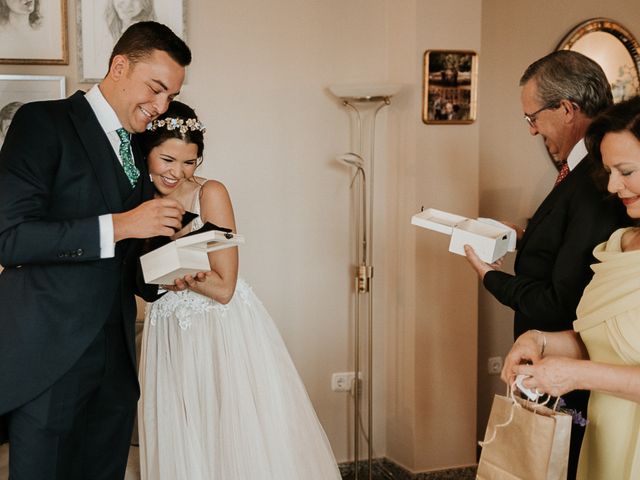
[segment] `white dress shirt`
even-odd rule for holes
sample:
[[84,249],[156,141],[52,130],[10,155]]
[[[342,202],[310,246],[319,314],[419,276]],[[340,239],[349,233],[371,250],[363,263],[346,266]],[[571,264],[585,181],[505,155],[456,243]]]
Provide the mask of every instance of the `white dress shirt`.
[[[94,85],[86,94],[85,97],[94,112],[101,127],[106,134],[115,153],[122,165],[122,160],[120,156],[120,139],[115,131],[123,127],[114,110],[104,97],[98,85]],[[114,232],[112,214],[99,215],[100,245],[100,258],[111,258],[115,256],[115,251]]]
[[571,172],[588,153],[585,142],[583,137],[573,148],[569,154],[567,158],[567,164]]

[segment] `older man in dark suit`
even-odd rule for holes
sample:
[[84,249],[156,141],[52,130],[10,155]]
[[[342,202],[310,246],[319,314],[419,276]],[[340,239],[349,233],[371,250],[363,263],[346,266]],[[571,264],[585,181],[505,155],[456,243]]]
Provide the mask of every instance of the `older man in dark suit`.
[[[530,220],[526,230],[518,229],[518,248],[513,275],[498,271],[495,265],[489,265],[479,260],[470,246],[465,248],[467,258],[482,280],[486,289],[502,303],[514,309],[514,334],[516,338],[527,330],[559,331],[572,329],[572,323],[576,316],[576,308],[585,287],[591,278],[592,250],[599,243],[607,239],[614,230],[625,223],[626,216],[620,203],[608,198],[605,192],[597,187],[591,177],[591,165],[584,142],[584,135],[593,118],[612,103],[612,95],[606,76],[598,64],[580,53],[569,51],[556,51],[529,65],[521,79],[521,101],[525,119],[532,135],[541,135],[550,154],[560,170],[555,185]],[[568,479],[575,478],[578,458],[584,427],[573,423]],[[567,407],[579,411],[586,417],[588,392],[571,392],[564,397]]]
[[86,93],[78,92],[65,100],[25,104],[16,114],[0,153],[0,263],[6,268],[0,275],[0,412],[8,422],[11,478],[40,480],[105,479],[123,478],[138,394],[134,347],[135,291],[152,299],[154,292],[136,281],[140,238],[171,234],[181,226],[182,206],[168,199],[153,199],[153,190],[144,160],[131,139],[131,133],[144,131],[148,123],[166,110],[170,101],[179,93],[191,55],[188,46],[164,25],[144,21],[129,28],[114,47],[105,79]]

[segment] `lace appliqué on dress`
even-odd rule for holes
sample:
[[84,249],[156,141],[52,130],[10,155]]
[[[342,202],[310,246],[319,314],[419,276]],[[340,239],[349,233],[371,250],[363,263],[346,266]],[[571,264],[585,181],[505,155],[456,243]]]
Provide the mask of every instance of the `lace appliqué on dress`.
[[[212,299],[189,290],[175,292],[171,291],[153,303],[146,306],[151,326],[156,326],[158,320],[170,321],[172,318],[178,321],[179,327],[183,330],[188,330],[197,319],[203,321],[204,313],[214,310],[224,319],[231,303],[239,299],[246,305],[250,305],[252,300],[261,303],[253,294],[251,287],[242,279],[238,278],[234,295],[228,305],[221,304]],[[193,213],[200,214],[199,189],[195,193],[191,209]],[[199,215],[192,222],[192,231],[202,227],[204,223]]]
[[186,330],[190,328],[193,322],[197,319],[202,319],[205,312],[216,310],[220,315],[224,317],[229,307],[204,296],[188,290],[176,292],[169,292],[148,307],[149,313],[150,325],[155,326],[158,320],[169,320],[173,318],[177,320],[181,329]]
[[252,287],[245,282],[241,279],[238,279],[234,296],[237,295],[242,301],[246,305],[250,305],[250,298],[253,297],[253,300],[261,304],[261,302],[253,293]]
[[[212,299],[189,290],[175,292],[169,292],[153,303],[147,306],[150,326],[156,326],[158,320],[165,321],[177,320],[179,327],[183,330],[189,329],[195,321],[204,319],[204,312],[216,311],[222,318],[226,317],[230,305],[223,305]],[[238,279],[235,292],[231,302],[237,299],[241,300],[245,305],[249,305],[251,301],[252,293],[251,287],[247,284],[242,279]]]

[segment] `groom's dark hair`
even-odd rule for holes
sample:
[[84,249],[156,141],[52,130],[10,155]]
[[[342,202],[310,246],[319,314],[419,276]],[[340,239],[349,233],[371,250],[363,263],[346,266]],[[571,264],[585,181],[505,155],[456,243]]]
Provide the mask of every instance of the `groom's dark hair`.
[[133,24],[124,32],[113,48],[109,61],[108,67],[110,68],[114,57],[117,55],[124,55],[133,63],[143,60],[151,55],[156,50],[164,51],[177,63],[181,66],[185,67],[190,64],[192,59],[191,52],[187,44],[174,33],[170,28],[163,24],[152,21],[145,21]]

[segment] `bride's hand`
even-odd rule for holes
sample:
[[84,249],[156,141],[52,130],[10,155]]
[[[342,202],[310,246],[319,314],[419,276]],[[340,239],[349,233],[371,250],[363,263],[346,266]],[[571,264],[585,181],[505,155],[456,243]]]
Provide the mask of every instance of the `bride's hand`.
[[208,271],[209,272],[199,272],[194,275],[187,275],[182,278],[176,278],[173,285],[169,286],[168,290],[175,291],[179,291],[189,289],[195,287],[200,283],[205,281],[212,272]]

